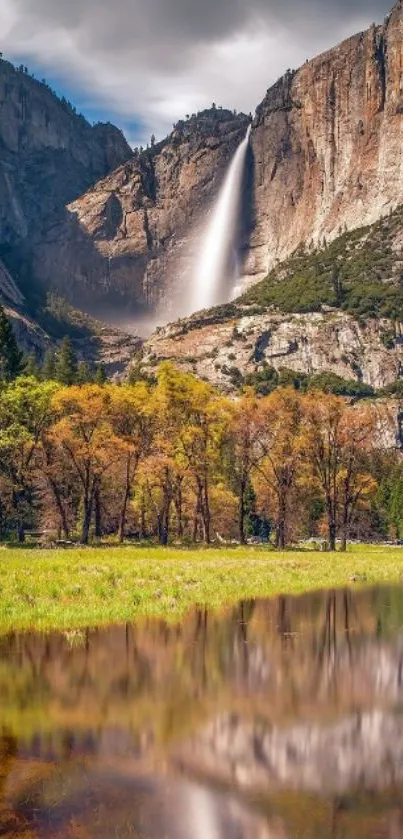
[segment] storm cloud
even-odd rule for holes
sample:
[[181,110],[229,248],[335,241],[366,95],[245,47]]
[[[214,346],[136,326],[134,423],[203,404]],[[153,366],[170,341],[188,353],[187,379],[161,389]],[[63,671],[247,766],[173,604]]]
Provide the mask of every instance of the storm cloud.
[[152,133],[163,135],[177,118],[216,102],[228,107],[249,111],[254,109],[271,83],[289,67],[297,67],[307,58],[376,21],[381,21],[390,8],[390,0],[229,0],[34,0],[0,0],[0,23],[3,53],[17,60],[32,61],[44,71],[63,80],[80,93],[81,104],[101,107],[118,122],[141,122],[140,140]]

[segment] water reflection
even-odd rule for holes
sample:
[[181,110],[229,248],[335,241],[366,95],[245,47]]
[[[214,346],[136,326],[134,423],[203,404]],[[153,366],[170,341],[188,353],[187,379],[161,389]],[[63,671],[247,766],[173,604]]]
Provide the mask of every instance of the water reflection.
[[63,635],[12,635],[0,641],[0,834],[7,837],[78,839],[137,837],[143,839],[358,839],[368,837],[403,839],[403,588],[333,592],[304,597],[242,603],[220,615],[198,609],[176,627],[158,621]]

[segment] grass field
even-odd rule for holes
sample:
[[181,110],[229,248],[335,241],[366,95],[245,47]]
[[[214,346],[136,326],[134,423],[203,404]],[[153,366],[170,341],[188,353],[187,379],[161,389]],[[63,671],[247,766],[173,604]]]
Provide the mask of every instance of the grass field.
[[194,605],[205,605],[216,608],[242,598],[262,597],[280,594],[296,594],[312,590],[353,585],[403,582],[403,550],[398,548],[360,547],[337,555],[309,552],[277,553],[260,548],[241,548],[213,550],[184,550],[134,547],[57,550],[0,549],[0,632],[33,628],[41,630],[77,628],[131,620],[143,616],[158,616],[170,619],[177,618]]

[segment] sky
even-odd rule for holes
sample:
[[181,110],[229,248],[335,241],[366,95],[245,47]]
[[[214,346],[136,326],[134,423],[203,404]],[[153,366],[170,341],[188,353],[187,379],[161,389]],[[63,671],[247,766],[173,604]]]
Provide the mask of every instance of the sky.
[[239,0],[0,0],[1,49],[5,58],[27,65],[37,78],[46,78],[53,88],[71,100],[90,121],[110,121],[122,128],[132,145],[145,144],[153,132],[158,139],[166,135],[178,119],[216,103],[232,109],[254,112],[269,86],[289,68],[294,69],[319,52],[332,46],[345,37],[367,28],[373,21],[382,22],[394,0]]

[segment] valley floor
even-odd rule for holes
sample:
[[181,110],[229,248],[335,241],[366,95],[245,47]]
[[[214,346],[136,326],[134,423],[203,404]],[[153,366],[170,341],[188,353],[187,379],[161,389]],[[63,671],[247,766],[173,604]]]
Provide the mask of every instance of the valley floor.
[[258,547],[202,550],[187,550],[134,547],[61,550],[37,550],[4,548],[0,550],[0,633],[21,630],[69,630],[128,621],[141,617],[153,616],[173,620],[195,605],[218,608],[238,600],[282,594],[298,594],[306,591],[352,585],[397,583],[403,580],[403,549],[397,548],[359,546],[350,549],[348,553],[335,555],[306,551],[279,553]]

